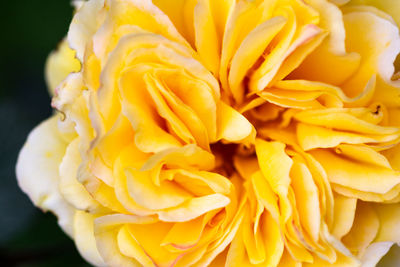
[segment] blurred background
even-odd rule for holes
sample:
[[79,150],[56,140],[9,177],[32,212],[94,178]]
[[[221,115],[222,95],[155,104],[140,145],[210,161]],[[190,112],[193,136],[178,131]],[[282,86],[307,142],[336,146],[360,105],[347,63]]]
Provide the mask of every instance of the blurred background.
[[[39,123],[51,115],[50,100],[44,80],[44,66],[47,56],[58,44],[66,34],[72,17],[73,10],[69,0],[43,0],[39,1],[25,0],[1,2],[3,13],[0,17],[2,28],[0,45],[1,49],[0,68],[0,262],[1,266],[34,267],[90,266],[79,255],[72,240],[63,233],[58,226],[56,218],[51,213],[46,214],[33,206],[26,195],[18,188],[15,175],[15,165],[18,153],[30,131]],[[381,260],[380,267],[395,266],[386,259]],[[390,256],[397,258],[400,253],[399,249],[391,249]]]
[[44,79],[44,64],[47,56],[57,45],[62,38],[66,35],[73,11],[69,0],[21,0],[17,1],[2,1],[1,6],[2,13],[0,17],[2,28],[0,47],[1,47],[0,70],[0,266],[30,266],[34,267],[73,266],[88,266],[79,255],[72,241],[59,228],[55,216],[49,213],[45,214],[33,206],[26,195],[20,191],[17,185],[15,175],[15,165],[18,153],[31,129],[51,114],[50,101]]

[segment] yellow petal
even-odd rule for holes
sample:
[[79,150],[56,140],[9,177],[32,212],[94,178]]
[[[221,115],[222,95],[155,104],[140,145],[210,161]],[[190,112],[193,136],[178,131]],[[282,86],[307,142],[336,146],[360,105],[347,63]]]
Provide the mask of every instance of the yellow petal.
[[141,265],[146,266],[152,266],[155,264],[152,260],[146,253],[137,241],[134,239],[129,230],[129,226],[128,225],[124,225],[119,229],[117,237],[118,247],[122,255],[132,258],[133,258],[138,261]]
[[291,180],[289,176],[293,161],[285,152],[285,144],[278,142],[268,142],[260,139],[256,139],[256,152],[261,172],[270,185],[272,190],[279,196],[281,218],[281,222],[286,222],[291,215],[292,207],[288,198],[288,191]]
[[[348,96],[353,96],[359,93],[373,74],[378,73],[386,82],[390,82],[392,76],[394,72],[394,67],[393,63],[400,50],[400,37],[398,33],[398,28],[390,22],[370,12],[351,12],[343,16],[347,34],[346,45],[349,50],[359,53],[362,57],[362,61],[360,67],[354,75],[342,87]],[[363,33],[368,32],[368,34]]]
[[362,255],[364,251],[375,238],[378,232],[380,225],[379,219],[374,209],[368,203],[360,202],[357,205],[356,214],[352,228],[348,234],[342,238],[343,243],[353,252],[356,254],[361,253]]
[[45,66],[45,75],[48,88],[51,96],[53,96],[55,92],[56,87],[72,72],[76,72],[80,70],[81,66],[79,61],[75,57],[75,52],[69,47],[67,41],[63,40],[55,51],[51,52],[47,59]]
[[282,28],[287,20],[283,17],[275,17],[259,25],[250,32],[242,42],[232,59],[231,66],[229,73],[229,85],[234,97],[239,103],[242,102],[244,91],[244,86],[241,84],[248,72],[262,54],[268,45],[275,36]]
[[264,212],[263,216],[263,220],[262,224],[263,234],[266,238],[264,242],[265,242],[266,246],[266,257],[265,255],[266,261],[263,263],[267,266],[277,266],[280,261],[284,251],[284,241],[283,243],[281,232],[278,224],[268,213]]
[[343,155],[330,151],[324,150],[316,150],[310,153],[322,164],[327,173],[329,181],[336,184],[358,190],[363,191],[383,194],[389,191],[400,182],[400,178],[399,174],[386,166],[380,166],[368,161],[369,153],[375,153],[375,158],[382,159],[378,153],[366,147],[361,147],[358,151],[359,155],[362,157],[365,152],[366,160],[355,161],[347,156],[352,154],[347,154],[343,153]]
[[231,192],[231,184],[229,180],[225,177],[216,173],[211,172],[199,171],[172,170],[168,174],[166,170],[160,175],[165,175],[170,176],[165,179],[172,180],[176,182],[187,191],[192,193],[194,195],[203,195],[215,193],[219,193],[227,195]]
[[229,95],[230,93],[228,79],[229,66],[233,57],[246,36],[259,24],[263,23],[271,16],[277,1],[258,1],[254,2],[246,1],[241,1],[232,5],[231,12],[228,17],[225,31],[223,37],[220,70],[219,76],[221,81],[222,87]]
[[99,253],[96,246],[96,242],[94,234],[94,215],[81,211],[76,211],[74,217],[74,235],[73,233],[75,243],[80,253],[85,260],[89,262],[95,266],[108,266],[104,262]]
[[319,81],[335,85],[340,85],[350,77],[358,69],[360,62],[360,56],[356,53],[347,53],[345,45],[345,39],[347,35],[345,31],[341,10],[327,1],[311,0],[308,3],[320,12],[320,27],[329,31],[329,35],[317,49],[310,54],[298,68],[289,76],[293,79],[304,79],[314,81]]
[[241,234],[241,230],[240,228],[238,233],[235,237],[230,245],[229,250],[225,264],[225,266],[240,267],[248,267],[253,266],[249,261],[246,254],[246,251],[243,240],[243,235]]
[[140,168],[143,164],[148,158],[148,155],[144,154],[133,145],[135,144],[131,144],[125,148],[121,151],[119,156],[116,160],[114,164],[113,176],[115,180],[114,187],[115,195],[118,200],[124,208],[134,214],[142,216],[150,215],[156,213],[139,205],[131,196],[128,189],[127,182],[127,178],[124,172],[124,170],[127,166],[135,168]]
[[262,174],[262,173],[258,171],[252,175],[252,183],[254,191],[257,197],[257,200],[261,202],[265,208],[278,223],[279,221],[279,216],[280,214],[278,204],[278,199],[274,192],[272,190],[268,182]]
[[[204,216],[202,216],[189,221],[180,223],[176,223],[170,230],[161,243],[162,246],[166,246],[170,245],[175,248],[181,250],[185,250],[190,248],[196,245],[199,240],[200,239],[207,221]],[[190,229],[190,231],[187,230]]]
[[194,15],[194,9],[196,5],[197,1],[195,0],[179,0],[175,1],[159,0],[153,0],[152,2],[166,14],[173,23],[176,28],[183,37],[195,48],[194,41],[195,36],[193,19]]
[[354,219],[356,210],[357,199],[353,198],[350,198],[337,194],[334,200],[335,201],[334,205],[334,216],[333,227],[331,231],[332,235],[336,237],[339,240],[346,234],[349,232],[353,224]]
[[142,171],[146,171],[153,170],[156,177],[152,180],[158,185],[159,183],[159,173],[162,167],[165,165],[170,168],[196,169],[205,170],[210,170],[214,167],[215,161],[214,155],[206,151],[195,145],[187,145],[180,148],[175,148],[167,149],[153,155],[145,162],[141,168]]
[[282,256],[281,261],[280,261],[278,266],[281,267],[298,267],[302,266],[302,263],[293,259],[293,258],[287,250],[285,250]]
[[298,162],[294,162],[291,171],[290,170],[291,183],[296,199],[296,204],[300,219],[301,224],[315,242],[317,242],[319,238],[320,226],[321,218],[318,193],[318,190],[313,180],[312,174],[311,174],[306,165]]
[[278,142],[267,142],[260,139],[256,139],[256,151],[261,171],[264,176],[270,184],[272,189],[282,195],[286,195],[290,183],[290,179],[289,175],[291,167],[293,162],[290,158],[285,152],[285,144]]
[[331,266],[336,267],[334,266],[341,267],[360,267],[362,266],[360,262],[353,258],[349,257],[346,256],[340,253],[338,253],[338,258],[336,262],[332,264],[330,264],[326,261],[318,257],[315,257],[315,259],[313,263],[307,263],[303,264],[303,266],[308,267],[315,267],[313,266],[322,267]]
[[154,210],[164,209],[174,207],[180,204],[189,199],[191,195],[187,192],[179,187],[175,184],[169,181],[162,182],[160,186],[154,185],[151,178],[151,173],[147,171],[139,171],[132,168],[125,168],[125,174],[127,178],[127,184],[128,190],[133,199],[140,205],[146,208]]
[[399,204],[387,204],[383,205],[379,204],[372,205],[378,217],[380,223],[380,227],[375,240],[377,242],[383,242],[387,241],[399,243],[400,237],[400,233],[398,225],[398,220],[400,216]]
[[178,32],[166,14],[163,12],[149,0],[132,0],[130,1],[112,1],[106,2],[106,7],[108,10],[107,19],[102,26],[93,37],[94,39],[94,50],[96,54],[100,59],[104,59],[110,51],[111,52],[120,39],[121,35],[118,34],[119,28],[132,25],[134,26],[136,33],[138,29],[142,32],[152,32],[162,35],[171,40],[187,47],[189,47],[189,45],[186,41]]
[[387,142],[397,140],[398,134],[387,135],[369,134],[360,134],[342,131],[336,131],[328,128],[299,123],[296,131],[298,140],[300,144],[304,150],[310,150],[316,148],[326,148],[335,147],[339,145],[344,143],[349,144],[355,144],[376,143]]
[[142,217],[130,215],[116,214],[99,217],[95,219],[94,224],[94,229],[96,241],[96,245],[99,252],[105,263],[109,266],[118,266],[137,267],[142,265],[135,259],[122,254],[118,243],[118,234],[123,224],[145,224],[154,223],[155,219],[154,217]]
[[[313,42],[308,42],[316,37],[317,39],[317,43],[322,40],[317,37],[321,34],[321,30],[313,24],[306,25],[301,28],[301,32],[297,38],[292,41],[292,40],[294,34],[295,24],[289,20],[287,23],[289,29],[286,38],[276,47],[268,55],[262,65],[257,70],[252,73],[249,83],[250,91],[253,92],[257,92],[261,91],[270,84],[274,77],[280,69],[280,67],[285,68],[283,63],[293,55],[294,57],[293,66],[289,63],[290,69],[297,64],[299,59],[296,51],[300,48],[300,55],[305,55],[302,50],[303,46],[307,49],[315,43]],[[287,73],[287,70],[282,69],[282,73]],[[290,29],[291,26],[294,29]]]
[[254,130],[252,124],[242,115],[231,107],[221,101],[220,101],[219,105],[217,109],[218,114],[217,119],[218,133],[217,135],[218,139],[222,139],[233,142],[241,141],[252,134]]
[[378,125],[376,125],[361,116],[368,114],[374,116],[375,114],[369,109],[364,108],[356,109],[333,109],[329,109],[309,110],[300,112],[295,115],[296,119],[302,122],[331,128],[336,129],[352,132],[367,134],[398,134],[399,129],[394,127],[385,127]]
[[243,219],[244,214],[243,210],[245,201],[244,197],[238,205],[233,201],[227,206],[226,210],[229,211],[229,208],[232,208],[231,212],[233,212],[232,216],[232,220],[227,225],[227,227],[222,236],[218,241],[212,244],[209,251],[203,255],[203,258],[195,265],[196,267],[205,266],[209,265],[213,259],[227,247],[232,241],[236,234]]
[[[250,214],[244,218],[244,220],[242,228],[243,240],[246,250],[250,263],[256,265],[261,263],[265,261],[266,257],[265,245],[269,243],[264,243],[264,239],[260,231],[254,232],[251,221]],[[278,232],[279,234],[279,229]]]
[[211,1],[207,0],[198,0],[194,10],[194,19],[195,39],[196,49],[205,66],[214,74],[218,74],[217,73],[219,69],[220,55],[220,38],[218,38],[216,26],[211,11]]
[[[153,118],[158,115],[151,115],[155,112],[153,112],[150,105],[144,103],[151,103],[151,101],[147,95],[143,90],[144,84],[138,84],[136,88],[138,88],[133,96],[123,94],[122,110],[125,115],[130,121],[135,131],[135,142],[138,148],[145,152],[157,152],[167,148],[180,146],[180,142],[174,137],[163,130],[157,123],[158,118]],[[134,77],[131,75],[124,75],[121,80],[121,86],[122,90],[127,91],[133,84],[137,83],[140,78]]]
[[191,220],[203,214],[212,210],[222,208],[228,205],[230,201],[229,197],[219,194],[206,195],[208,196],[194,198],[190,199],[181,205],[175,208],[168,209],[158,212],[160,220],[167,222],[172,221],[177,222],[181,222]]

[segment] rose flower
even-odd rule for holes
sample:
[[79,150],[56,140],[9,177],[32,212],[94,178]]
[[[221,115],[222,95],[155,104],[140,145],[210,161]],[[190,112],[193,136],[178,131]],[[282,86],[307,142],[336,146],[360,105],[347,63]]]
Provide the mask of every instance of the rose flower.
[[19,185],[36,205],[57,215],[60,226],[72,237],[85,260],[97,266],[374,266],[400,238],[396,225],[400,222],[400,63],[399,6],[396,1],[296,0],[186,0],[180,1],[152,0],[91,0],[79,4],[70,26],[67,38],[48,58],[46,73],[50,92],[54,92],[52,103],[56,113],[33,130],[21,152],[16,166]]

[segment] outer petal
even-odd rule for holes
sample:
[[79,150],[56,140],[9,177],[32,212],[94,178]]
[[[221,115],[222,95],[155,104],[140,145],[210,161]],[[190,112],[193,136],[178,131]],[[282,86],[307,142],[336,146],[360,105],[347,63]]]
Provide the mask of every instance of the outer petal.
[[48,88],[50,95],[54,96],[56,87],[67,77],[69,73],[79,71],[80,67],[80,62],[75,57],[75,52],[69,47],[67,42],[64,39],[59,45],[58,49],[52,52],[48,57],[46,62],[45,71],[45,75]]
[[45,210],[49,210],[57,215],[59,224],[66,233],[72,236],[72,223],[74,210],[64,199],[61,195],[58,188],[59,184],[59,170],[58,168],[65,153],[67,145],[57,128],[58,116],[54,116],[39,124],[30,134],[19,155],[16,168],[17,179],[20,187],[29,197],[35,205],[40,207]]
[[93,35],[99,26],[98,22],[102,17],[98,15],[104,6],[104,0],[89,0],[91,1],[84,2],[78,11],[73,18],[69,29],[68,36],[68,42],[73,49],[76,50],[77,58],[82,62],[84,57],[84,53],[85,47],[90,41]]

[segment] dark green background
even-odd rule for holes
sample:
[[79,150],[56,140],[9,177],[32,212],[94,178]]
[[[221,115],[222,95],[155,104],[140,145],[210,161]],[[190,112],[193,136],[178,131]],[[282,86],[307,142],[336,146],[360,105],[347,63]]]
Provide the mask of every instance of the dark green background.
[[15,165],[18,153],[31,129],[51,114],[50,101],[44,80],[44,63],[49,52],[56,47],[60,40],[66,35],[73,11],[69,0],[22,0],[1,1],[0,8],[1,12],[0,19],[1,30],[0,37],[0,140],[0,266],[31,266],[35,267],[56,266],[88,266],[79,255],[72,241],[59,228],[55,217],[51,214],[44,214],[33,206],[26,195],[18,189],[15,176]]
[[[55,217],[51,214],[44,214],[33,206],[26,195],[21,192],[17,185],[15,175],[15,165],[18,153],[31,129],[44,119],[51,115],[50,101],[44,80],[44,63],[49,52],[55,48],[62,38],[66,35],[73,11],[69,0],[42,0],[38,1],[26,0],[12,1],[1,1],[0,7],[2,11],[0,18],[1,25],[0,40],[0,113],[0,136],[0,266],[32,267],[75,266],[89,266],[79,255],[72,241],[59,228]],[[384,260],[379,266],[397,266]],[[392,256],[400,254],[392,249]]]

